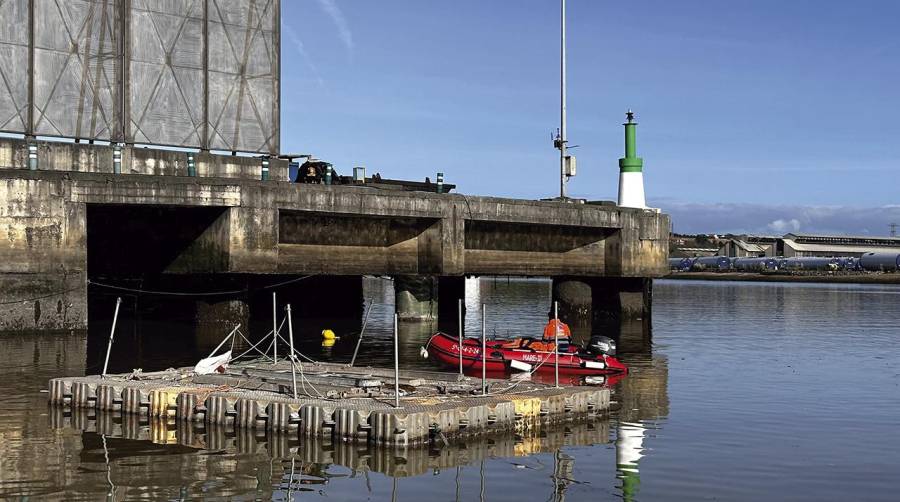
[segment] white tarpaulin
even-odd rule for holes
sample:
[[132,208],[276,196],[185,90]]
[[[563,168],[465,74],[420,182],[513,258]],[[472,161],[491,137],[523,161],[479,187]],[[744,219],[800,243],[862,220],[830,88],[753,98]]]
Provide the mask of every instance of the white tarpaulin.
[[222,354],[203,359],[197,363],[194,369],[194,373],[198,375],[205,375],[215,373],[223,373],[231,359],[232,353],[230,350]]

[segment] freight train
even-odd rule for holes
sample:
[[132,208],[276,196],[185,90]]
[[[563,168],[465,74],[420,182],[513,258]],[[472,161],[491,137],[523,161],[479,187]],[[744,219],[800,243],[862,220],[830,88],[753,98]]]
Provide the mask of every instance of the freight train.
[[758,258],[752,257],[731,258],[722,256],[687,258],[669,258],[669,266],[671,270],[680,272],[697,271],[724,271],[759,272],[785,270],[790,271],[857,271],[880,272],[900,272],[900,253],[890,252],[871,252],[858,257],[762,257]]

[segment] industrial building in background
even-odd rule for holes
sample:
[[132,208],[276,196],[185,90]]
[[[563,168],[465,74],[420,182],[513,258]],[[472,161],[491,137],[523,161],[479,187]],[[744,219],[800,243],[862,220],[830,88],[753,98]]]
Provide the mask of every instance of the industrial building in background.
[[783,236],[723,235],[672,235],[670,242],[670,256],[677,258],[684,258],[718,256],[733,258],[750,258],[783,257],[787,258],[828,257],[853,257],[858,258],[868,253],[900,253],[900,237],[830,235],[790,233]]
[[19,133],[31,138],[41,136],[140,144],[278,155],[280,146],[280,0],[237,1],[219,0],[154,1],[148,0],[7,0],[0,2],[0,110],[0,132]]
[[720,247],[718,255],[732,257],[836,257],[841,256],[860,257],[867,253],[894,252],[900,253],[900,238],[890,237],[827,235],[790,233],[780,237],[762,237],[744,236],[728,238]]

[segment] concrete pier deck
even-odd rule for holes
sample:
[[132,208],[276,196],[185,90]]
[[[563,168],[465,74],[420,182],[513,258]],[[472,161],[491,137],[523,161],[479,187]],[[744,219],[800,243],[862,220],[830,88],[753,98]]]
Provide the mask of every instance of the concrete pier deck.
[[[185,291],[191,281],[202,282],[204,291],[246,290],[246,280],[267,286],[303,276],[320,276],[340,281],[367,275],[388,276],[396,280],[397,310],[402,320],[437,317],[442,296],[453,312],[467,276],[553,277],[563,319],[571,325],[579,317],[647,317],[650,301],[649,280],[667,273],[669,216],[658,212],[597,203],[528,200],[443,193],[388,190],[374,184],[332,185],[290,183],[287,161],[125,146],[119,151],[110,146],[0,138],[0,269],[0,333],[39,330],[85,330],[88,326],[88,285],[156,284],[157,289]],[[295,284],[297,296],[309,298],[320,294]],[[36,155],[36,169],[30,169],[30,155]],[[217,301],[248,301],[238,296]]]
[[56,378],[49,381],[49,400],[56,407],[179,421],[185,424],[207,424],[242,430],[272,431],[309,438],[313,437],[352,442],[407,446],[424,445],[438,438],[444,441],[487,434],[500,434],[563,423],[605,414],[610,406],[610,390],[596,387],[556,387],[531,381],[488,380],[488,395],[481,395],[481,379],[436,372],[404,371],[400,374],[400,408],[394,408],[394,379],[392,370],[372,368],[351,368],[344,365],[321,363],[303,364],[297,375],[298,398],[294,399],[290,363],[258,361],[233,364],[225,374],[194,375],[191,368],[171,369],[163,372]]

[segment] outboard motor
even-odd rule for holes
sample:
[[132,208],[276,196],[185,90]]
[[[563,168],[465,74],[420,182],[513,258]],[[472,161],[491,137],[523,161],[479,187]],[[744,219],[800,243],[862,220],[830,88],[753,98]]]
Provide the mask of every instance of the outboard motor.
[[616,342],[611,338],[604,336],[593,336],[590,340],[587,348],[589,352],[594,354],[614,356],[616,353]]

